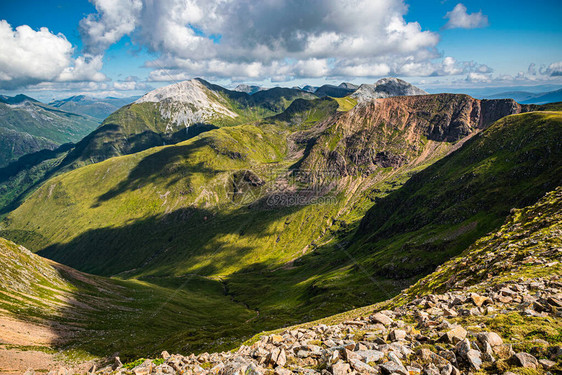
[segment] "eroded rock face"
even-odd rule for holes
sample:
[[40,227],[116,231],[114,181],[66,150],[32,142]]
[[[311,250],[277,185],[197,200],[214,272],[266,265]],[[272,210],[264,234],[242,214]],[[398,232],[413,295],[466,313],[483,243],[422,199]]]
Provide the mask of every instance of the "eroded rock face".
[[432,95],[401,96],[370,100],[359,104],[351,111],[335,116],[328,122],[321,125],[327,129],[312,142],[313,146],[302,162],[302,168],[313,170],[333,170],[344,176],[359,173],[369,175],[382,168],[397,168],[415,159],[432,157],[428,141],[439,142],[456,142],[490,126],[493,122],[503,117],[529,110],[529,106],[523,106],[510,99],[494,100],[478,100],[467,95],[455,94],[438,94]]

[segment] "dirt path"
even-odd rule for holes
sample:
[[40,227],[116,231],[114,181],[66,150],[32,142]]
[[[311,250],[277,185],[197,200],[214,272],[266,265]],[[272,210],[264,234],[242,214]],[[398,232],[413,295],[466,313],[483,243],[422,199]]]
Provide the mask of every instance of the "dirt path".
[[93,362],[86,362],[82,364],[69,364],[62,361],[63,357],[50,349],[51,346],[64,340],[66,334],[72,335],[72,329],[67,330],[63,327],[54,322],[37,323],[20,320],[6,315],[0,315],[0,374],[23,374],[27,369],[31,368],[38,372],[56,369],[62,366],[66,368],[72,368],[77,371],[86,372],[91,366]]

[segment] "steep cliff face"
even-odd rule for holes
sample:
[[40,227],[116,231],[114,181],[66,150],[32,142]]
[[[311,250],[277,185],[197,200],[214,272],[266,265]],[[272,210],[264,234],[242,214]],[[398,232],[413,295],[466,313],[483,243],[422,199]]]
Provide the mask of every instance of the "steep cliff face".
[[379,168],[399,167],[418,158],[419,163],[432,157],[433,152],[437,148],[449,145],[488,127],[493,122],[508,115],[524,112],[528,110],[528,106],[523,106],[510,99],[498,100],[478,100],[466,95],[448,94],[409,96],[376,99],[359,105],[349,112],[334,117],[332,122],[320,136],[312,141],[309,147],[310,151],[300,163],[304,168],[336,170],[342,175],[350,175],[358,173],[371,174]]

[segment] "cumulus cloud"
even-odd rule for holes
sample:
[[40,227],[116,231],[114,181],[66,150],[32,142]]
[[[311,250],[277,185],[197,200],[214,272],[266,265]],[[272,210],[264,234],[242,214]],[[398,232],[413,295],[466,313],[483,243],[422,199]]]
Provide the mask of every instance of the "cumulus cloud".
[[448,19],[448,21],[444,27],[445,29],[449,29],[460,28],[467,29],[480,28],[488,26],[488,16],[483,15],[481,11],[475,13],[467,14],[467,8],[462,3],[458,3],[452,11],[447,12],[444,18]]
[[102,65],[101,56],[81,56],[76,59],[72,58],[73,48],[64,35],[51,33],[47,28],[42,28],[36,31],[26,25],[19,26],[14,29],[6,20],[0,20],[0,71],[0,89],[13,89],[47,81],[101,81],[107,78],[99,71]]
[[[477,83],[506,84],[530,84],[554,82],[560,82],[560,78],[562,75],[562,61],[558,62],[554,62],[548,65],[543,64],[539,65],[535,63],[531,63],[528,67],[526,71],[521,71],[514,74],[504,74],[492,75],[492,69],[488,70],[486,66],[478,67],[477,66],[469,71],[465,78],[462,82]],[[452,82],[461,82],[457,79]]]
[[117,1],[109,0],[97,0],[93,2],[98,13],[90,14],[85,18],[80,21],[80,33],[87,53],[98,55],[102,53],[111,45],[117,42],[125,35],[133,31],[138,21],[139,13],[142,8],[142,4],[141,0],[121,0]]
[[346,76],[371,77],[397,73],[401,65],[416,62],[425,62],[439,57],[436,46],[439,41],[439,34],[422,29],[420,23],[404,21],[407,7],[402,0],[315,0],[303,2],[299,0],[265,1],[241,0],[93,0],[98,13],[87,16],[80,24],[87,52],[98,54],[112,43],[127,35],[137,44],[157,53],[158,58],[146,65],[155,69],[150,75],[150,79],[168,81],[182,77],[204,76],[210,78],[241,78],[284,80],[293,78]]
[[548,75],[553,77],[562,76],[562,61],[558,61],[560,62],[555,62],[551,64],[546,68],[546,72]]

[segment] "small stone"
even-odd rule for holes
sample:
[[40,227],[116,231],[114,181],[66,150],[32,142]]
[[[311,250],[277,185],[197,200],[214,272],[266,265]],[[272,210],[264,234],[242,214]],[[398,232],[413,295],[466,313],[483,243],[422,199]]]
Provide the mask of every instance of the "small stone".
[[380,365],[381,370],[386,374],[395,374],[395,373],[403,375],[409,375],[408,372],[404,366],[393,361],[389,361]]
[[471,350],[471,348],[470,341],[467,339],[465,339],[457,343],[456,348],[455,348],[458,355],[463,358],[466,358],[466,356],[469,350]]
[[544,369],[549,369],[555,366],[556,364],[556,362],[546,359],[541,359],[540,358],[539,363]]
[[521,352],[514,355],[510,358],[510,361],[517,366],[520,366],[526,368],[536,369],[539,367],[539,363],[537,359],[533,356],[530,354],[523,352]]
[[388,326],[393,323],[393,320],[389,317],[386,315],[379,312],[374,314],[370,317],[370,320],[374,323],[378,323]]
[[355,370],[360,373],[366,373],[377,374],[378,372],[376,369],[369,365],[359,360],[353,359],[350,362],[350,363],[354,370]]
[[466,358],[469,363],[474,369],[479,370],[482,364],[481,355],[479,351],[472,349],[470,350],[469,350],[466,356]]
[[423,348],[417,351],[416,353],[420,360],[426,363],[432,363],[440,367],[446,366],[449,362],[448,360],[434,353],[428,349]]
[[382,351],[372,350],[364,350],[355,352],[355,353],[360,356],[363,361],[367,363],[374,363],[380,360],[384,357],[384,353]]
[[490,298],[478,295],[479,294],[473,293],[470,295],[472,302],[478,307],[480,307],[485,304],[490,303],[492,302]]
[[115,357],[114,359],[114,363],[112,367],[112,371],[113,369],[114,371],[122,367],[124,365],[121,362],[119,357]]
[[281,367],[276,367],[274,371],[274,374],[277,375],[291,375],[293,374],[292,371],[289,370]]
[[456,326],[456,327],[450,330],[443,335],[440,339],[441,341],[453,344],[455,344],[465,339],[467,335],[467,331],[461,326]]
[[393,341],[400,341],[405,339],[407,334],[406,333],[404,330],[396,329],[390,332],[390,339]]
[[482,343],[482,344],[487,343],[493,348],[503,345],[503,341],[501,337],[496,333],[492,332],[481,332],[483,333],[478,333],[477,336],[478,341]]
[[456,364],[456,356],[454,352],[449,350],[443,350],[439,352],[439,355],[444,358],[450,362],[454,364]]
[[164,351],[161,353],[161,357],[165,360],[166,360],[172,356],[166,351]]
[[440,375],[439,369],[433,364],[429,364],[429,365],[425,367],[423,371],[423,375]]
[[453,364],[447,363],[441,370],[440,375],[452,375],[454,371],[454,366],[451,365]]
[[133,368],[132,371],[135,375],[147,375],[151,374],[153,362],[147,359],[141,364]]
[[454,317],[458,316],[458,314],[455,310],[447,308],[443,308],[443,310],[444,316],[449,317]]
[[350,369],[350,365],[342,361],[340,361],[332,365],[332,374],[335,375],[346,375]]
[[269,336],[269,342],[274,344],[283,342],[284,340],[283,336],[281,336],[276,334]]

